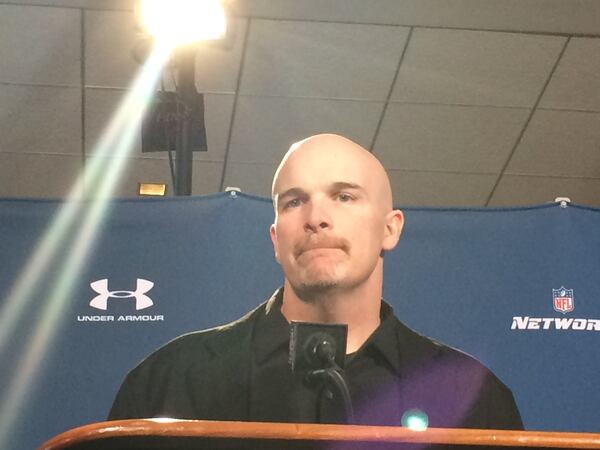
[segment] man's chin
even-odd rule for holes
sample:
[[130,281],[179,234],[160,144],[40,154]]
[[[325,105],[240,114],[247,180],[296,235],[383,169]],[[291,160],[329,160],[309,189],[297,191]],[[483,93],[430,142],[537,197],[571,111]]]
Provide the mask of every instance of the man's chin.
[[293,287],[296,294],[300,299],[308,302],[317,297],[320,297],[327,293],[332,291],[339,287],[339,283],[333,280],[315,280],[313,281],[300,283]]

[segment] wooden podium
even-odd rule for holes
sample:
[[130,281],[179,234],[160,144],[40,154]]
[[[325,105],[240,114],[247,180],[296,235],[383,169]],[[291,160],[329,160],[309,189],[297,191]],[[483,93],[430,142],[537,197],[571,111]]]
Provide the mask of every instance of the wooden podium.
[[237,422],[161,419],[146,419],[103,422],[83,426],[65,432],[44,443],[38,450],[68,450],[149,449],[304,449],[308,448],[329,449],[384,449],[422,448],[428,444],[462,446],[466,449],[473,446],[600,449],[600,433],[579,433],[432,428],[422,431],[415,431],[401,427],[278,423]]

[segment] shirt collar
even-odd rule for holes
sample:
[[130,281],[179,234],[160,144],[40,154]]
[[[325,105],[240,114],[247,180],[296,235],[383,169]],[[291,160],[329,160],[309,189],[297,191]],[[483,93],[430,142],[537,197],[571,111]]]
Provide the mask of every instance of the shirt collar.
[[289,324],[281,312],[283,293],[283,288],[279,288],[266,303],[264,310],[264,314],[259,315],[258,321],[255,327],[253,341],[254,353],[257,363],[261,363],[265,361],[275,352],[279,350],[283,347],[289,347],[289,341],[290,331]]
[[[257,364],[265,361],[275,352],[289,347],[290,327],[281,310],[283,295],[283,288],[279,288],[266,303],[264,313],[260,315],[254,333],[254,352]],[[394,314],[393,309],[387,302],[381,301],[380,324],[358,352],[368,348],[373,348],[381,354],[399,376],[401,369],[401,359],[400,350],[402,346],[397,331],[397,320]]]
[[397,331],[397,325],[398,321],[395,316],[392,307],[386,302],[382,300],[380,315],[380,324],[378,327],[357,352],[367,351],[373,349],[381,354],[393,369],[397,375],[401,375],[401,343]]

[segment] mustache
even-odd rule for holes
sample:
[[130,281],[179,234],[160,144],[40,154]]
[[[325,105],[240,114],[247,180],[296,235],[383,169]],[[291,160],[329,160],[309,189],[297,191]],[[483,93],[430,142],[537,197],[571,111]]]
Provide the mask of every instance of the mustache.
[[300,256],[303,253],[310,250],[322,248],[329,248],[340,249],[347,252],[349,248],[349,243],[345,238],[330,236],[322,236],[316,238],[312,235],[298,243],[294,247],[294,253],[296,257]]

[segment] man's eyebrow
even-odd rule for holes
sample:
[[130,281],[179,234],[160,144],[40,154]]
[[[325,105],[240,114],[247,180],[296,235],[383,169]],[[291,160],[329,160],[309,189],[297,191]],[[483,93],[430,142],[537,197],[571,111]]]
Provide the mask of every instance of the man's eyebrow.
[[358,184],[349,182],[345,182],[339,181],[341,182],[335,182],[331,185],[333,190],[354,189],[359,190],[363,190],[364,192],[364,187]]
[[303,189],[296,187],[294,187],[286,190],[280,193],[276,194],[276,198],[278,199],[286,197],[295,196],[301,196],[306,195],[306,193]]
[[[354,189],[359,190],[365,190],[360,184],[340,181],[341,182],[335,182],[330,185],[330,189],[333,190]],[[306,191],[301,188],[297,187],[293,187],[275,195],[278,199],[280,198],[292,196],[306,196]]]

